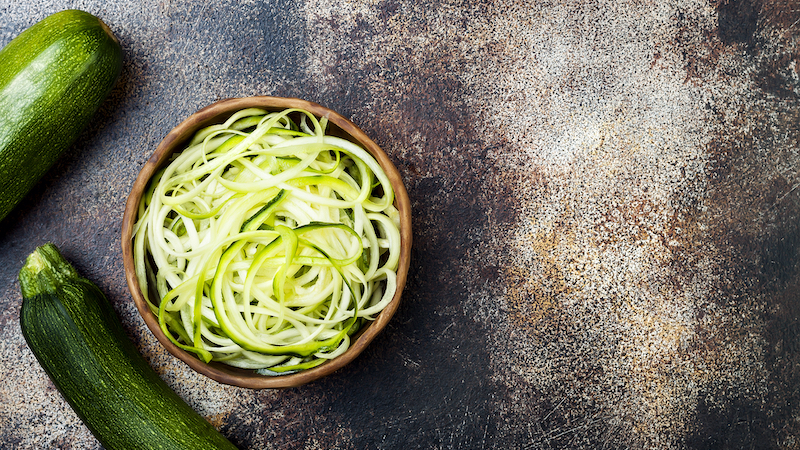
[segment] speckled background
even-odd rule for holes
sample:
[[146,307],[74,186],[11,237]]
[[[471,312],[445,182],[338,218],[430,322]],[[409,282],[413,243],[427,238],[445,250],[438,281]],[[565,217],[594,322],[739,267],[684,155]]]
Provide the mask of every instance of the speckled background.
[[[0,449],[96,449],[101,448],[54,389],[27,348],[19,329],[19,266],[35,246],[50,241],[108,294],[138,347],[173,388],[242,449],[500,449],[595,448],[668,449],[800,449],[800,108],[800,4],[795,0],[733,0],[459,1],[455,0],[77,1],[0,0],[1,45],[49,13],[76,7],[99,15],[119,35],[125,54],[123,73],[114,91],[84,135],[0,227]],[[414,209],[414,255],[403,304],[388,329],[351,365],[324,380],[297,389],[253,391],[221,385],[195,374],[160,348],[136,312],[124,281],[119,236],[124,201],[138,171],[162,137],[190,113],[218,99],[259,94],[302,97],[335,109],[362,127],[391,156],[405,179]]]

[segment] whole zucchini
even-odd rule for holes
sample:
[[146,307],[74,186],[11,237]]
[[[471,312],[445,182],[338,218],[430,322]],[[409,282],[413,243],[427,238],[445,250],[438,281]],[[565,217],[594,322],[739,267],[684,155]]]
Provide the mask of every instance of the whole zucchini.
[[157,375],[124,332],[122,325],[111,304],[95,284],[79,275],[53,244],[45,244],[34,251],[27,259],[19,274],[23,300],[20,319],[22,331],[30,349],[63,396],[102,445],[109,450],[164,449],[203,450],[236,448],[184,401]]
[[49,16],[22,32],[0,51],[0,222],[11,211],[62,154],[75,141],[111,90],[121,71],[122,63],[122,51],[119,42],[106,25],[93,15],[79,10],[65,10]]

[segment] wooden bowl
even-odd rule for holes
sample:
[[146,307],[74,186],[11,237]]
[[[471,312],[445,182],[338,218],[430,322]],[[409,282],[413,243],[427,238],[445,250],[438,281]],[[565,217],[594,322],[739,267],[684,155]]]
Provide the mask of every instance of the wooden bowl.
[[[352,122],[333,111],[317,104],[299,99],[262,96],[221,100],[194,113],[167,134],[139,173],[127,201],[122,224],[122,249],[127,283],[136,306],[150,330],[167,350],[195,370],[221,383],[256,389],[297,387],[335,372],[356,358],[387,324],[397,309],[408,272],[412,237],[410,202],[399,172],[382,149]],[[221,123],[235,112],[250,107],[257,107],[272,111],[279,111],[289,108],[300,108],[308,111],[320,118],[327,117],[329,121],[328,133],[338,135],[362,146],[372,154],[384,169],[395,191],[395,206],[400,213],[401,252],[397,274],[397,291],[391,301],[375,320],[353,337],[349,349],[341,355],[314,368],[291,374],[273,376],[261,375],[251,370],[240,369],[217,362],[205,363],[190,353],[179,348],[166,337],[159,326],[157,316],[152,313],[143,295],[135,273],[133,252],[132,231],[137,220],[138,206],[142,196],[153,174],[167,163],[172,153],[182,150],[184,145],[196,131],[206,126]]]

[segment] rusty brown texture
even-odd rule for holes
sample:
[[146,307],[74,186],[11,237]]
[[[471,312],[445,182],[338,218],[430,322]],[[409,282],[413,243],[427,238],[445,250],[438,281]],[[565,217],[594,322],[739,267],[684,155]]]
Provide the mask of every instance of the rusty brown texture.
[[[51,240],[110,296],[137,346],[175,390],[242,449],[383,448],[665,449],[800,448],[800,301],[800,224],[799,3],[778,0],[466,1],[345,0],[182,2],[82,2],[118,32],[126,55],[122,79],[86,135],[0,227],[0,373],[0,448],[100,448],[50,384],[25,345],[18,326],[19,296],[16,271],[34,246]],[[405,178],[414,210],[414,251],[404,302],[390,326],[355,363],[329,378],[295,390],[253,391],[223,386],[199,376],[162,350],[137,315],[124,284],[118,234],[125,196],[138,170],[162,136],[188,114],[220,98],[258,94],[296,96],[321,103],[351,118],[386,150]],[[1,4],[9,19],[0,29],[2,44],[36,20],[68,3],[23,1]]]

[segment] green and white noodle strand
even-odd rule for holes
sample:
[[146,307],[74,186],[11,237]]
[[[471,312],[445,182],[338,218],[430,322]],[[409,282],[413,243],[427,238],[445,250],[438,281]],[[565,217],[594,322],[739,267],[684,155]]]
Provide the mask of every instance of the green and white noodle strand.
[[357,144],[326,134],[327,121],[297,108],[274,113],[252,107],[238,112],[223,123],[199,130],[184,150],[155,176],[139,207],[139,219],[134,229],[135,270],[142,290],[164,333],[177,345],[207,362],[214,360],[271,375],[312,368],[347,351],[352,334],[382,311],[394,296],[400,249],[399,216],[388,177],[373,156]]

